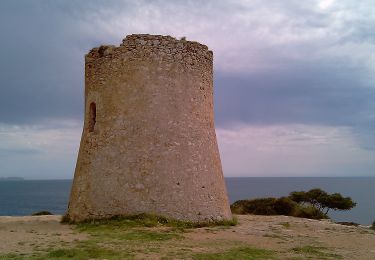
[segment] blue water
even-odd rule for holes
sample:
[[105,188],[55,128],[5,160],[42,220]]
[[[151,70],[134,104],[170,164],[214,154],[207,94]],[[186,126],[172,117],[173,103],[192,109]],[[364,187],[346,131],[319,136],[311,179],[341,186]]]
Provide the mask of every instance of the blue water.
[[66,211],[72,180],[26,180],[28,181],[0,181],[0,215],[16,216],[29,215],[38,211],[47,210],[55,214],[62,214]]
[[[231,203],[237,200],[264,197],[276,197],[288,195],[291,191],[304,190],[308,190],[312,188],[321,188],[329,193],[338,192],[345,196],[350,196],[353,200],[357,202],[357,206],[352,210],[343,212],[331,212],[330,215],[335,221],[351,221],[367,225],[371,224],[375,219],[375,177],[352,178],[271,178],[254,177],[250,178],[226,178],[228,193]],[[71,184],[71,180],[43,180],[33,181],[0,181],[0,215],[20,216],[21,215],[30,215],[35,212],[43,210],[47,210],[55,214],[61,214],[65,213],[68,201]]]

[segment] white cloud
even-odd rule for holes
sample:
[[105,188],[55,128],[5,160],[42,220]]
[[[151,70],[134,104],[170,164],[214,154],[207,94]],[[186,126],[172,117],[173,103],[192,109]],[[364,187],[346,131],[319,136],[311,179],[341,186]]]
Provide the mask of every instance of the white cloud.
[[330,8],[335,2],[335,0],[320,0],[318,3],[318,7],[324,10]]
[[24,126],[0,124],[0,141],[1,145],[0,152],[0,165],[2,166],[0,172],[0,177],[15,176],[37,179],[61,179],[72,178],[76,161],[82,129],[81,122],[67,120],[62,122],[48,122],[44,125],[22,125]]
[[[225,176],[357,176],[371,175],[370,169],[375,169],[375,150],[365,150],[358,145],[355,134],[349,127],[336,127],[293,124],[289,125],[258,126],[248,125],[241,125],[231,128],[217,128],[217,134],[223,167]],[[29,125],[20,126],[16,125],[0,125],[0,141],[2,145],[0,151],[1,176],[18,176],[36,179],[64,179],[73,177],[82,129],[81,123],[76,121],[69,121],[55,122],[49,121],[37,126]]]
[[361,176],[374,174],[369,170],[375,168],[375,151],[360,149],[350,128],[344,127],[315,126],[307,125],[291,125],[259,126],[242,125],[231,129],[218,129],[217,133],[224,171],[225,176],[342,176]]
[[[206,44],[214,51],[216,69],[231,72],[246,72],[280,67],[279,63],[292,60],[318,60],[330,55],[334,55],[354,63],[363,62],[361,65],[374,69],[373,60],[369,61],[363,58],[363,54],[372,55],[374,46],[373,42],[363,39],[361,28],[365,26],[372,28],[375,23],[372,2],[368,0],[359,2],[348,0],[338,2],[333,0],[299,1],[271,1],[254,0],[250,1],[190,1],[186,2],[158,1],[119,2],[115,4],[94,4],[80,15],[75,16],[76,27],[88,37],[92,37],[100,44],[117,44],[126,34],[138,33],[164,34],[179,37],[185,36],[191,40],[196,40]],[[362,51],[351,51],[347,48],[342,48],[342,41],[347,38],[360,40],[351,43],[350,49]]]

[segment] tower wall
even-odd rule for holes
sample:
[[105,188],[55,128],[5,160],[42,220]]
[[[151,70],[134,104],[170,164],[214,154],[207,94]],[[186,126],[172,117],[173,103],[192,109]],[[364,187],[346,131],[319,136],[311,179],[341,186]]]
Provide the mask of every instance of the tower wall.
[[129,215],[141,213],[152,213],[182,220],[203,221],[230,219],[231,215],[221,165],[214,126],[213,103],[213,54],[207,47],[199,43],[176,39],[169,36],[145,35],[130,35],[125,38],[120,46],[102,46],[91,50],[85,57],[85,113],[84,126],[67,215],[74,221],[97,218],[104,218],[116,215]]

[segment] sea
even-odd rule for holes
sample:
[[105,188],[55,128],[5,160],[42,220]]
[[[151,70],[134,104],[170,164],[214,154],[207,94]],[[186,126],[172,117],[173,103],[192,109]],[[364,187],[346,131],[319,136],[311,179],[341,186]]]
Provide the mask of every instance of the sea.
[[[375,219],[375,177],[265,177],[246,177],[244,178],[226,178],[226,182],[229,199],[231,203],[241,199],[250,199],[266,197],[277,197],[286,196],[293,191],[306,191],[313,188],[320,188],[330,193],[340,193],[344,196],[348,196],[358,203],[356,207],[348,211],[330,211],[329,216],[335,221],[355,222],[364,225],[370,225]],[[63,214],[66,212],[72,180],[7,180],[5,181],[0,181],[0,216],[19,216],[30,215],[33,213],[44,210],[49,211],[54,214]]]

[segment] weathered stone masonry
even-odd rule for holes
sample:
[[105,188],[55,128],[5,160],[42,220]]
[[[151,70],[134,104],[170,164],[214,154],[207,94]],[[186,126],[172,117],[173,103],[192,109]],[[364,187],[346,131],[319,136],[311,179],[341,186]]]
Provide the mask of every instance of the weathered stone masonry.
[[183,220],[204,221],[230,219],[231,215],[223,176],[214,127],[213,104],[213,54],[205,45],[185,40],[178,40],[169,36],[149,35],[130,35],[125,38],[120,46],[102,46],[91,50],[85,57],[85,115],[84,126],[67,215],[74,221],[81,221],[87,219],[142,213],[152,213]]

